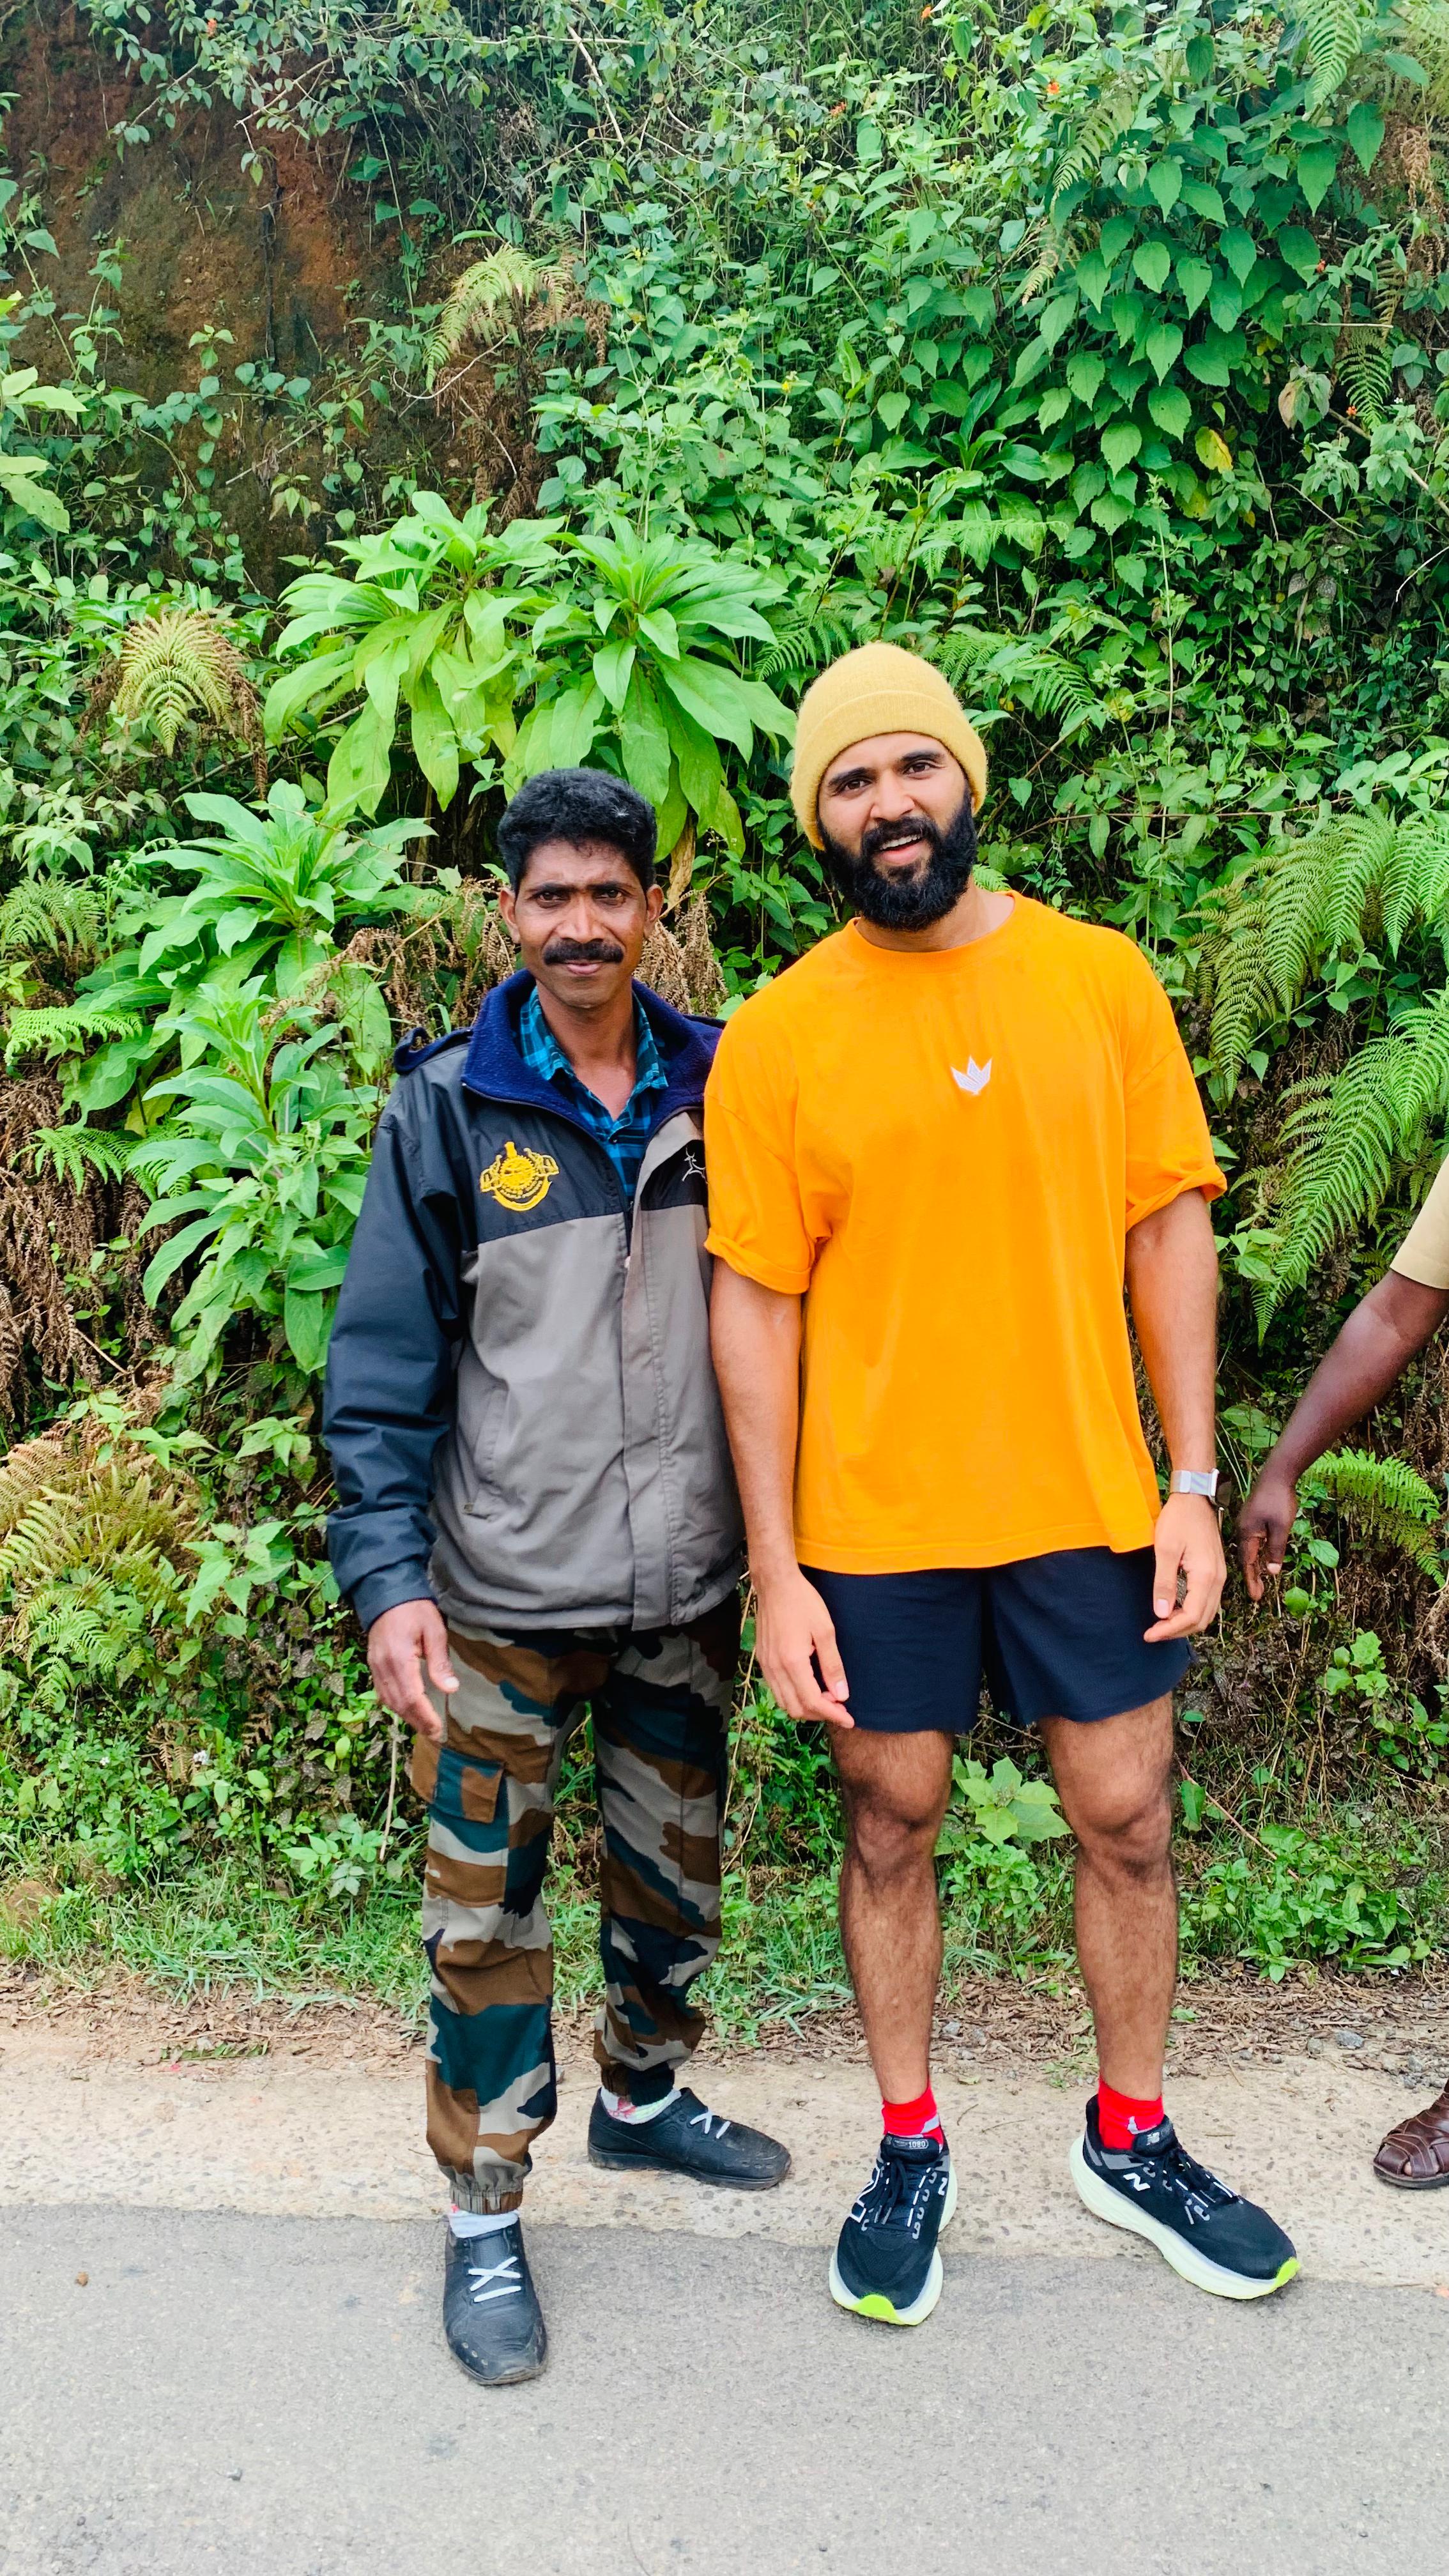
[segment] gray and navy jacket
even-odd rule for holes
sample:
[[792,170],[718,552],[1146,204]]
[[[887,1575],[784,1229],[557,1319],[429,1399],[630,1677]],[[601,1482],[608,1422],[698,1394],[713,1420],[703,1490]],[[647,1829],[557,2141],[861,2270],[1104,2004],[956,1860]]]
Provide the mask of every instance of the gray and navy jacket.
[[702,1098],[718,1030],[682,1016],[636,983],[667,1068],[630,1209],[608,1151],[520,1053],[515,1015],[533,980],[521,973],[493,990],[472,1030],[396,1052],[400,1079],[384,1111],[330,1342],[323,1425],[340,1501],[328,1524],[335,1579],[366,1627],[390,1606],[430,1594],[458,1631],[678,1626],[697,1618],[732,1590],[741,1566],[742,1526],[709,1348]]

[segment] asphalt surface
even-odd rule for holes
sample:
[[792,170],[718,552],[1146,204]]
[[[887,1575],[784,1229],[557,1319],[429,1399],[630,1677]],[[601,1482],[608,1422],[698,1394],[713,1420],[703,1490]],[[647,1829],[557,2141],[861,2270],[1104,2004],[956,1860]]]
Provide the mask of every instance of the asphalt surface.
[[534,2228],[529,2241],[553,2340],[548,2375],[522,2389],[479,2391],[451,2363],[438,2335],[439,2226],[73,2207],[13,2209],[0,2218],[0,2567],[6,2576],[191,2576],[205,2567],[251,2576],[766,2576],[913,2566],[1011,2576],[1132,2569],[1134,2576],[1328,2576],[1441,2564],[1449,2513],[1449,2299],[1428,2291],[1300,2281],[1275,2300],[1239,2307],[1194,2294],[1136,2245],[1105,2261],[948,2255],[946,2295],[929,2326],[909,2334],[845,2318],[827,2300],[820,2250],[616,2228]]

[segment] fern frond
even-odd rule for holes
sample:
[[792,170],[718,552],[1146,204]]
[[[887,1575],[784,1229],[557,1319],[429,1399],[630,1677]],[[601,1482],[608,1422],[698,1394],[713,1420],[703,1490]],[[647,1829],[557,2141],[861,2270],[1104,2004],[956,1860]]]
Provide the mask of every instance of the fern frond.
[[848,621],[839,613],[818,609],[777,625],[775,643],[754,665],[757,676],[768,681],[784,675],[797,680],[813,674],[848,650],[855,639]]
[[113,1130],[93,1128],[81,1122],[58,1128],[38,1128],[31,1139],[35,1174],[43,1176],[48,1163],[55,1177],[68,1182],[80,1192],[94,1173],[106,1179],[121,1179],[131,1168],[136,1141]]
[[41,1054],[49,1061],[80,1052],[97,1041],[123,1039],[139,1035],[144,1024],[137,1016],[75,1005],[15,1010],[11,1016],[6,1033],[5,1058],[7,1068],[17,1059]]
[[1276,1178],[1275,1222],[1281,1237],[1281,1255],[1260,1307],[1267,1315],[1289,1288],[1304,1285],[1331,1249],[1378,1213],[1398,1167],[1421,1148],[1429,1125],[1449,1111],[1449,991],[1447,987],[1433,1002],[1409,1014],[1390,1032],[1369,1042],[1327,1088],[1316,1084],[1291,1113],[1282,1134],[1288,1154]]
[[1306,103],[1308,115],[1313,116],[1337,93],[1349,68],[1361,52],[1367,19],[1360,0],[1304,0],[1302,15],[1302,40],[1311,68]]
[[1449,117],[1449,9],[1444,0],[1402,0],[1392,27],[1393,48],[1418,64],[1426,76],[1424,83],[1411,82],[1390,70],[1377,49],[1364,59],[1359,76],[1374,95],[1408,111],[1418,123]]
[[1443,1499],[1407,1463],[1397,1459],[1383,1459],[1361,1451],[1348,1450],[1325,1454],[1312,1470],[1312,1482],[1371,1538],[1401,1549],[1427,1573],[1438,1576],[1442,1570],[1431,1530],[1443,1517]]
[[234,643],[221,620],[202,610],[165,609],[138,619],[127,629],[120,657],[120,674],[112,702],[116,713],[128,722],[144,721],[169,757],[184,724],[206,721],[252,745],[259,739],[260,707]]
[[1087,723],[1101,724],[1107,717],[1102,694],[1077,662],[1054,646],[1029,637],[1016,637],[967,626],[940,640],[932,656],[955,688],[971,670],[996,682],[1002,694],[1023,698],[1034,715],[1058,718],[1064,739]]
[[39,879],[16,886],[0,902],[0,955],[30,957],[42,951],[65,958],[73,969],[95,957],[107,922],[107,905],[96,885]]
[[1257,869],[1218,897],[1208,945],[1208,965],[1215,989],[1211,1050],[1215,1068],[1235,1081],[1248,1052],[1263,1034],[1296,1007],[1308,983],[1327,958],[1368,944],[1381,930],[1395,952],[1409,927],[1423,923],[1449,942],[1449,819],[1412,817],[1397,825],[1381,810],[1326,819],[1302,838],[1277,844]]
[[1073,142],[1058,163],[1051,182],[1049,211],[1061,195],[1098,167],[1113,143],[1133,124],[1141,92],[1141,79],[1122,70],[1112,75],[1087,112]]
[[425,349],[429,385],[444,365],[457,358],[469,343],[482,339],[501,308],[509,304],[519,311],[556,283],[558,275],[506,242],[463,271],[450,290]]
[[1350,414],[1369,431],[1379,425],[1392,389],[1392,369],[1390,361],[1390,330],[1379,324],[1349,324],[1340,337],[1335,363],[1336,372],[1347,396]]

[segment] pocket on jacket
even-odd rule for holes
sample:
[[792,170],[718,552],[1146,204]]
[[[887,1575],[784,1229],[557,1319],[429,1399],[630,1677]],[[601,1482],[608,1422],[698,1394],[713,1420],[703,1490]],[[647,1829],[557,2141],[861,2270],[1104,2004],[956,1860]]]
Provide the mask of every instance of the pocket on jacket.
[[483,1762],[421,1736],[416,1739],[410,1765],[410,1781],[416,1794],[440,1820],[454,1825],[494,1823],[503,1775],[501,1764]]

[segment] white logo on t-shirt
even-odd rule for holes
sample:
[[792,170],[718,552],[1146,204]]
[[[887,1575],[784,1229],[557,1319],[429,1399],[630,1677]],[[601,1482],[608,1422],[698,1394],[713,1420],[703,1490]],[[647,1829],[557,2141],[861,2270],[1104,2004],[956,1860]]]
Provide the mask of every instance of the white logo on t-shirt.
[[972,1096],[978,1095],[990,1081],[993,1061],[989,1058],[984,1065],[978,1065],[973,1057],[968,1057],[968,1067],[964,1072],[952,1065],[953,1080],[961,1090]]

